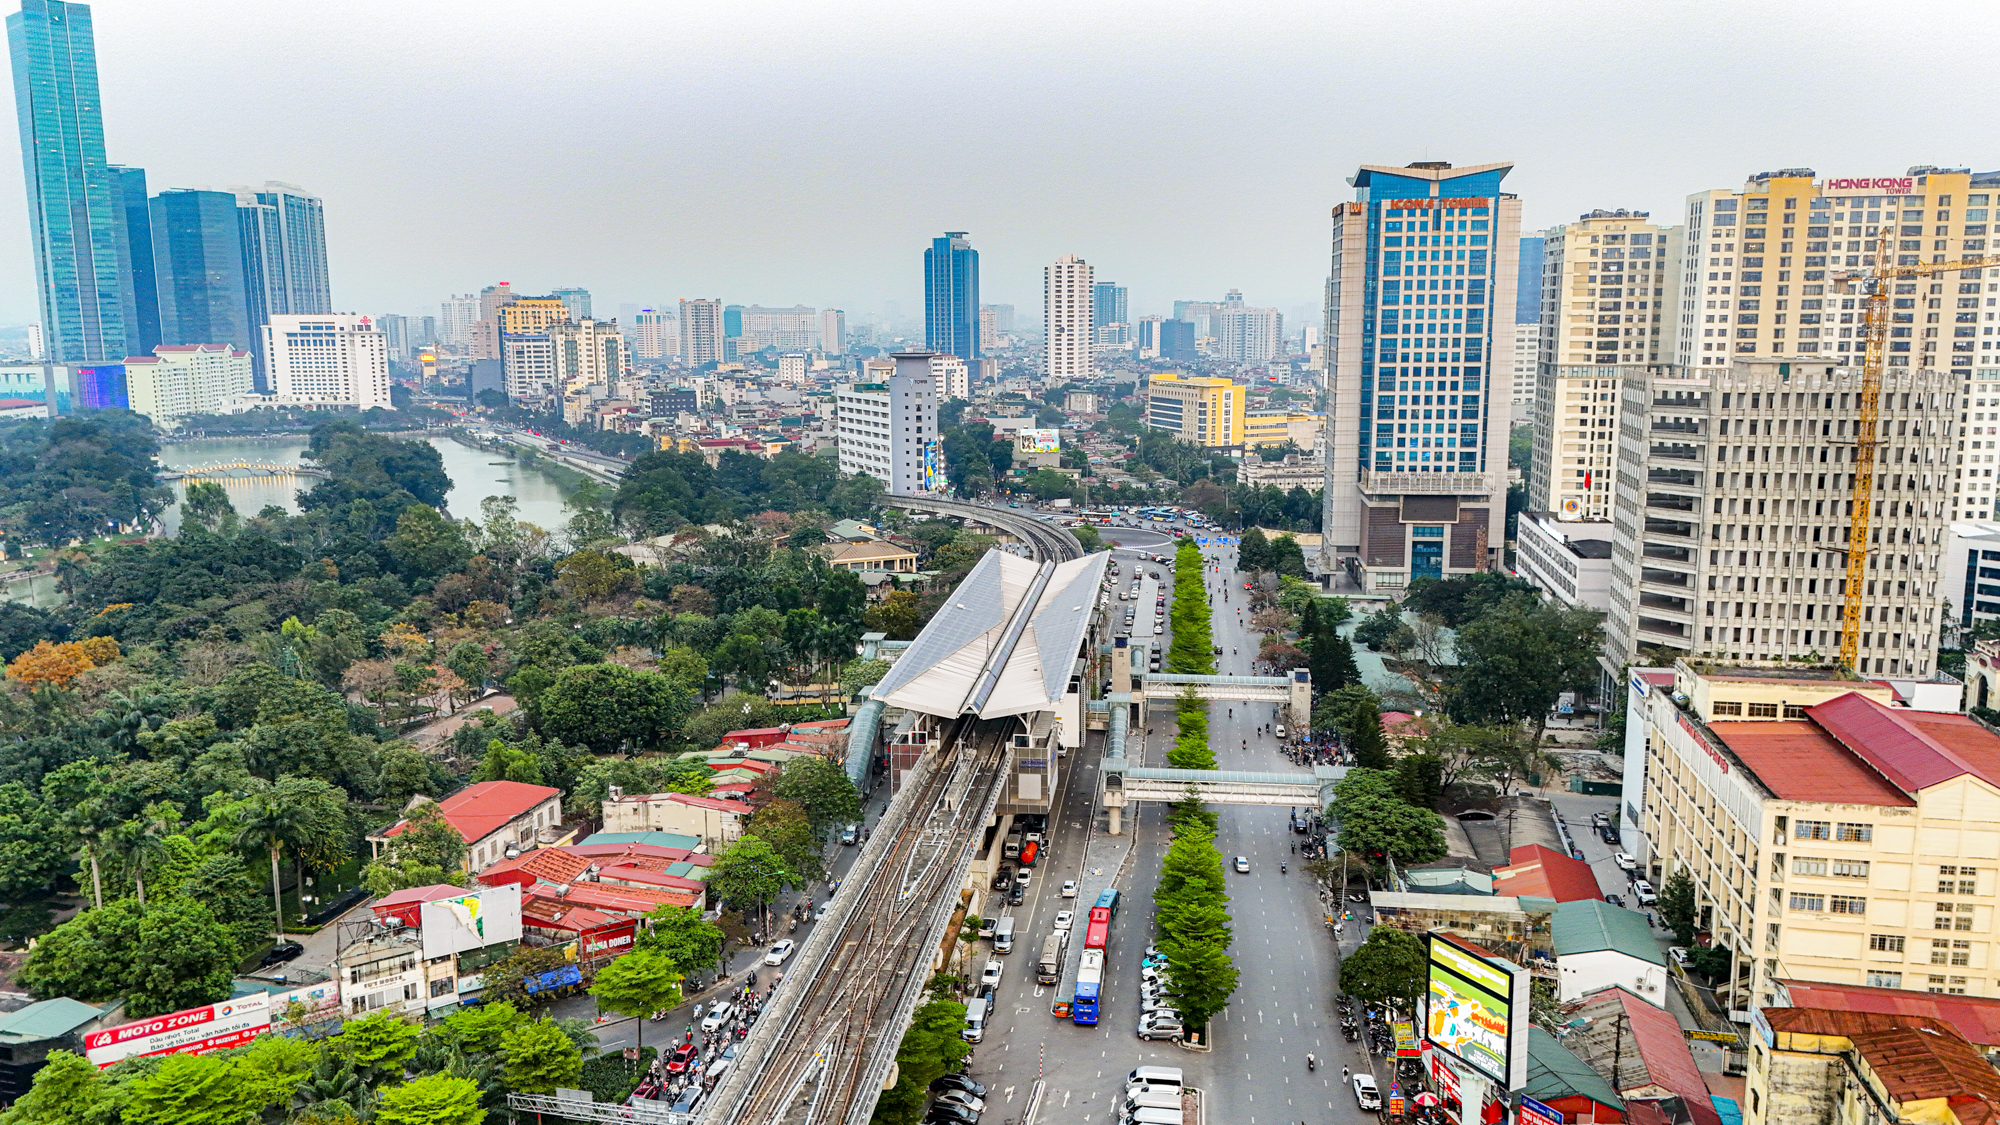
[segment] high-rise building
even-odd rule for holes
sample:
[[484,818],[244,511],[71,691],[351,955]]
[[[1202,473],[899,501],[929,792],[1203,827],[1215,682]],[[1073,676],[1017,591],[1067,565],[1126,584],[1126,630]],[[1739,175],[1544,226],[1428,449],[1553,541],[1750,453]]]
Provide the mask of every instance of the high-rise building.
[[569,306],[555,296],[533,297],[517,297],[497,310],[499,326],[503,339],[506,334],[542,331],[552,326],[570,320]]
[[1011,304],[984,304],[980,306],[983,311],[991,311],[993,315],[993,327],[996,334],[1005,336],[1012,333],[1016,330],[1015,315],[1015,307]]
[[1510,423],[1517,424],[1531,421],[1536,396],[1539,340],[1541,328],[1539,322],[1516,322],[1514,326],[1514,347],[1510,396]]
[[1654,225],[1646,212],[1599,209],[1544,233],[1534,409],[1534,444],[1529,475],[1529,508],[1553,513],[1559,520],[1609,521],[1613,507],[1622,366],[1666,363],[1672,354],[1672,314],[1662,315],[1664,291],[1672,287],[1680,251],[1680,227]]
[[788,308],[770,308],[754,305],[741,308],[741,336],[747,345],[741,349],[748,352],[776,349],[782,351],[803,351],[811,349],[819,344],[823,328],[816,308],[801,305]]
[[998,348],[998,334],[995,326],[996,318],[994,309],[990,306],[982,306],[979,313],[979,330],[980,348],[983,353],[988,353]]
[[579,322],[593,317],[590,290],[577,287],[559,287],[551,291],[551,295],[563,302],[569,314],[568,320]]
[[637,311],[634,317],[634,329],[633,352],[636,358],[643,361],[657,361],[667,358],[675,349],[678,340],[670,340],[670,334],[677,337],[677,326],[672,316],[651,308],[644,308]]
[[377,327],[383,335],[388,356],[392,362],[405,362],[409,357],[412,347],[409,318],[400,314],[381,314],[374,319]]
[[1217,327],[1216,354],[1225,359],[1243,363],[1263,363],[1284,354],[1283,322],[1281,313],[1275,308],[1245,308],[1238,302],[1235,307],[1226,308],[1215,316]]
[[1437,161],[1406,167],[1363,166],[1351,180],[1357,199],[1336,207],[1325,325],[1329,395],[1323,567],[1349,569],[1371,590],[1399,589],[1413,579],[1488,570],[1502,545],[1506,481],[1507,427],[1493,373],[1511,376],[1512,331],[1494,332],[1495,315],[1515,309],[1520,200],[1499,190],[1511,164],[1496,163],[1456,169]]
[[925,276],[925,321],[926,345],[931,350],[956,355],[970,363],[980,358],[979,311],[979,253],[971,247],[965,232],[947,232],[934,240],[924,254]]
[[1140,359],[1157,358],[1160,353],[1160,337],[1163,318],[1156,315],[1140,317],[1136,324],[1135,346]]
[[970,399],[970,370],[966,361],[953,355],[939,353],[932,356],[930,362],[931,372],[935,380],[935,389],[941,401]]
[[722,316],[723,330],[722,335],[724,339],[737,339],[743,337],[743,314],[744,306],[731,304],[724,307]]
[[479,299],[475,294],[452,295],[441,303],[438,330],[439,343],[448,347],[464,349],[471,346],[474,326],[479,319]]
[[1520,248],[1515,317],[1516,323],[1538,323],[1541,319],[1541,303],[1543,296],[1543,280],[1545,237],[1541,235],[1523,236],[1519,241]]
[[693,367],[722,360],[723,324],[723,307],[719,301],[708,299],[683,300],[679,302],[679,323],[680,359]]
[[236,197],[230,192],[179,189],[160,192],[149,203],[162,342],[168,344],[224,344],[255,351],[260,327],[250,322],[252,304]]
[[1094,328],[1100,329],[1113,323],[1129,323],[1128,310],[1128,291],[1126,287],[1109,282],[1093,283],[1092,291],[1093,307],[1092,323]]
[[836,388],[836,425],[839,469],[842,473],[871,475],[883,481],[891,495],[910,495],[941,490],[947,486],[937,416],[939,401],[930,352],[894,353],[894,372],[880,383],[856,383]]
[[224,344],[160,345],[152,355],[125,357],[130,408],[164,427],[187,416],[221,414],[237,397],[254,391],[255,381],[249,350]]
[[1095,377],[1093,317],[1093,268],[1075,255],[1063,255],[1045,269],[1044,323],[1045,333],[1043,375],[1050,382],[1089,381]]
[[264,327],[265,345],[274,391],[281,401],[320,405],[391,409],[386,341],[369,317],[343,313],[326,315],[274,314]]
[[630,359],[626,343],[615,322],[600,321],[588,317],[549,325],[543,330],[549,338],[553,353],[556,384],[569,391],[595,385],[605,387],[605,397],[616,397],[627,382],[630,371]]
[[551,393],[559,393],[565,384],[551,329],[571,322],[569,306],[557,296],[538,297],[515,296],[495,309],[504,386],[510,398],[536,400]]
[[[1619,490],[1614,517],[1611,611],[1606,622],[1606,659],[1615,668],[1650,647],[1668,647],[1700,658],[1778,666],[1826,658],[1841,651],[1859,370],[1828,363],[1745,356],[1725,367],[1625,366],[1617,473],[1640,486]],[[1948,367],[1887,368],[1880,415],[1884,437],[1875,484],[1857,671],[1870,675],[1927,675],[1934,670],[1941,602],[1952,594],[1939,588],[1958,386]]]
[[499,310],[515,299],[510,282],[504,281],[481,289],[479,296],[479,317],[472,329],[472,347],[475,358],[499,359],[501,354]]
[[1164,320],[1159,324],[1159,348],[1157,358],[1170,362],[1182,363],[1193,362],[1197,357],[1197,339],[1195,325],[1190,321],[1180,319]]
[[331,311],[330,280],[324,230],[323,204],[320,198],[295,185],[269,181],[261,186],[234,188],[244,226],[246,274],[253,284],[253,300],[260,298],[263,315],[286,313],[325,313]]
[[825,309],[820,312],[820,331],[819,350],[826,356],[837,356],[845,353],[847,338],[844,311],[839,309]]
[[794,386],[802,384],[806,381],[810,360],[806,354],[801,352],[793,352],[779,355],[778,378],[781,383]]
[[1245,437],[1246,388],[1224,377],[1193,377],[1176,374],[1155,374],[1150,377],[1147,387],[1147,423],[1149,427],[1167,432],[1186,442],[1205,448],[1229,448],[1244,445]]
[[116,201],[122,217],[118,234],[118,250],[121,276],[125,278],[123,312],[130,355],[148,354],[160,341],[159,313],[150,220],[150,206],[145,172],[141,168],[113,165],[109,167]]
[[126,325],[128,275],[121,272],[120,241],[126,239],[124,193],[106,160],[90,7],[61,0],[23,0],[22,9],[6,18],[47,359],[57,363],[116,362],[138,338]]

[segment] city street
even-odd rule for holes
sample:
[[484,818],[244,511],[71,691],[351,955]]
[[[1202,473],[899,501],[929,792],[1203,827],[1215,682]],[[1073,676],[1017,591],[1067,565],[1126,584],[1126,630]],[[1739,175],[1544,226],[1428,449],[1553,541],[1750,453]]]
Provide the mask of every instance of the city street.
[[[1232,1005],[1213,1022],[1210,1051],[1137,1039],[1138,960],[1152,933],[1152,894],[1169,836],[1161,806],[1143,805],[1125,819],[1134,850],[1117,884],[1123,901],[1113,926],[1098,1027],[1079,1027],[1050,1015],[1050,1004],[1070,994],[1093,884],[1077,900],[1059,900],[1059,887],[1076,869],[1089,825],[1097,825],[1093,853],[1106,845],[1105,821],[1093,806],[1101,740],[1093,735],[1066,784],[1055,842],[1055,869],[1038,873],[1027,902],[1017,909],[1016,952],[1006,958],[998,1013],[972,1061],[972,1074],[992,1089],[988,1121],[1016,1123],[1027,1091],[1038,1078],[1048,1082],[1043,1119],[1102,1124],[1112,1120],[1123,1073],[1138,1065],[1180,1066],[1207,1095],[1207,1121],[1247,1125],[1367,1121],[1339,1076],[1342,1065],[1376,1076],[1386,1092],[1389,1071],[1372,1067],[1364,1048],[1341,1038],[1335,1013],[1336,956],[1310,879],[1297,868],[1286,809],[1220,805],[1217,846],[1226,859],[1246,855],[1252,871],[1227,874],[1239,982]],[[1273,736],[1255,733],[1275,719],[1272,705],[1215,703],[1210,716],[1211,741],[1222,769],[1295,772]],[[1211,548],[1223,570],[1208,573],[1219,673],[1249,674],[1258,639],[1235,611],[1245,605],[1232,549]],[[1078,911],[1064,982],[1059,988],[1034,984],[1034,962],[1055,911]],[[1157,709],[1151,733],[1137,727],[1128,753],[1141,764],[1164,767],[1174,728]],[[1134,644],[1146,638],[1153,600],[1149,577],[1135,613]],[[1342,944],[1350,951],[1367,936],[1364,925],[1349,924]],[[1120,551],[1124,572],[1114,590],[1130,588],[1130,554]],[[1171,590],[1168,564],[1147,564],[1160,572]],[[1128,539],[1127,529],[1106,529],[1107,538]],[[1308,1051],[1320,1061],[1316,1073],[1305,1068]],[[1170,539],[1147,552],[1170,554]]]

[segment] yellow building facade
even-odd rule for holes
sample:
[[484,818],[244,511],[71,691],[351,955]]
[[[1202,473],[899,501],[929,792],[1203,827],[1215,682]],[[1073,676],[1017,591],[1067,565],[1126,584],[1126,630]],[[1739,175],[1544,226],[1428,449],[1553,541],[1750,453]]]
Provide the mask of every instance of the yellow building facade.
[[1174,374],[1151,375],[1148,386],[1147,422],[1150,427],[1174,434],[1182,440],[1207,448],[1239,447],[1245,444],[1246,388],[1228,379],[1216,377],[1197,377]]

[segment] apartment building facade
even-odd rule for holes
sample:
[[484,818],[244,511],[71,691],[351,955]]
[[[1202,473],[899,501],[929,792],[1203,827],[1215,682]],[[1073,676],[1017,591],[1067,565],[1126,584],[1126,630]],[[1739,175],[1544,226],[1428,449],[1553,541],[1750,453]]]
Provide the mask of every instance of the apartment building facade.
[[344,313],[323,315],[273,314],[264,328],[264,350],[269,359],[275,393],[281,401],[351,407],[364,411],[375,407],[394,408],[390,399],[387,344],[370,317]]
[[1073,255],[1063,255],[1045,269],[1044,326],[1045,332],[1043,372],[1044,379],[1057,384],[1071,381],[1088,382],[1095,378],[1094,270],[1087,262]]
[[[1860,379],[1860,368],[1794,361],[1740,359],[1723,368],[1626,368],[1619,443],[1620,499],[1613,518],[1614,576],[1605,661],[1613,667],[1636,658],[1642,648],[1665,647],[1706,659],[1773,666],[1815,662],[1841,650]],[[1889,368],[1884,381],[1859,643],[1860,670],[1872,675],[1927,676],[1934,670],[1945,591],[1942,568],[1959,390],[1945,368]]]
[[1662,363],[1663,333],[1673,332],[1672,314],[1664,311],[1679,268],[1680,228],[1654,225],[1645,212],[1596,210],[1544,234],[1534,413],[1534,446],[1529,477],[1529,506],[1564,520],[1609,520],[1612,514],[1617,451],[1618,367]]
[[881,382],[849,384],[836,389],[837,464],[842,473],[871,475],[881,480],[892,495],[913,495],[936,491],[947,486],[937,416],[940,399],[937,379],[931,368],[932,352],[894,353],[894,372]]
[[127,357],[124,361],[131,410],[150,418],[157,425],[168,427],[182,417],[223,413],[236,398],[255,390],[253,361],[250,352],[223,344],[196,344],[192,345],[159,345],[153,355]]
[[1995,916],[2000,888],[2000,737],[1955,710],[1959,685],[1938,681],[1891,685],[1846,676],[1833,669],[1714,669],[1704,672],[1680,663],[1669,685],[1634,677],[1627,751],[1637,750],[1644,773],[1638,803],[1627,797],[1626,816],[1642,835],[1630,841],[1654,885],[1683,870],[1695,883],[1698,926],[1735,955],[1734,970],[1719,995],[1738,1021],[1748,1021],[1748,1008],[1772,1005],[1779,977],[1982,996],[2000,995],[2000,961],[1994,960]]

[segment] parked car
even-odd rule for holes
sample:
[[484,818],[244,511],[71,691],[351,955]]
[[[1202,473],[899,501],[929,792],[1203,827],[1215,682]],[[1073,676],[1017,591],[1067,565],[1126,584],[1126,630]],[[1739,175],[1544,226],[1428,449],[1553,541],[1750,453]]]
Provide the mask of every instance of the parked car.
[[1282,723],[1276,723],[1273,727],[1273,732],[1276,737],[1281,738],[1286,737],[1286,726]]
[[1016,868],[1010,864],[1003,864],[996,873],[991,883],[991,889],[998,891],[1004,891],[1012,885]]
[[1683,946],[1670,946],[1667,953],[1676,964],[1684,966],[1688,964],[1689,957],[1688,952]]
[[1618,852],[1613,855],[1613,861],[1620,869],[1629,872],[1635,870],[1637,865],[1635,858],[1626,853]]
[[924,1119],[925,1125],[977,1125],[979,1114],[963,1106],[944,1102],[934,1102],[926,1112]]
[[260,966],[268,968],[286,963],[302,955],[304,951],[303,945],[295,941],[288,940],[278,944],[260,960]]
[[1657,902],[1657,896],[1655,890],[1648,881],[1642,879],[1633,882],[1632,891],[1636,902],[1643,906],[1651,906]]
[[1004,968],[1002,962],[995,960],[988,960],[985,964],[980,977],[980,984],[984,987],[996,987],[1000,982]]
[[763,963],[767,966],[782,966],[796,948],[796,943],[790,939],[782,939],[771,946],[764,959]]
[[1370,1111],[1380,1111],[1382,1106],[1379,1090],[1372,1075],[1353,1075],[1352,1084],[1359,1108]]
[[1607,893],[1605,896],[1606,901],[1611,905],[1621,908],[1624,904],[1622,896],[1616,893]]
[[977,1097],[984,1098],[987,1093],[987,1088],[977,1082],[968,1075],[954,1071],[940,1077],[931,1084],[932,1091],[956,1089],[970,1093]]
[[976,1114],[984,1111],[984,1099],[965,1091],[957,1089],[948,1089],[936,1094],[936,1104],[953,1105],[970,1110]]
[[1616,846],[1621,842],[1617,833],[1611,826],[1607,825],[1600,829],[1600,835],[1604,842]]
[[1239,873],[1250,873],[1250,865],[1246,856],[1239,855],[1234,857],[1233,864],[1235,871]]
[[1077,897],[1079,888],[1077,880],[1068,880],[1063,883],[1061,890],[1061,897],[1066,898],[1073,898]]
[[1017,887],[1024,887],[1028,885],[1032,876],[1032,871],[1025,867],[1018,870],[1015,876],[1015,883]]

